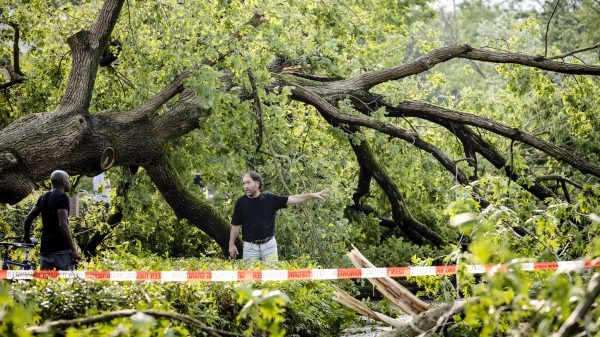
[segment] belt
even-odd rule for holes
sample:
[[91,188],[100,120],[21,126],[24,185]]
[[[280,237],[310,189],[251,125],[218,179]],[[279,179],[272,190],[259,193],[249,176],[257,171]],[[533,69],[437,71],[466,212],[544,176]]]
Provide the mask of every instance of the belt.
[[263,244],[269,242],[272,238],[273,240],[274,236],[270,236],[272,237],[269,237],[262,239],[251,241],[246,241],[252,244]]

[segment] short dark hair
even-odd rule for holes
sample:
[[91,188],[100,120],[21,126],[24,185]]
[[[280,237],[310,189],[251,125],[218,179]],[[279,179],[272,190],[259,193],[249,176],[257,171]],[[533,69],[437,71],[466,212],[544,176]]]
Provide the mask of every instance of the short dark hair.
[[248,176],[254,181],[260,182],[259,183],[259,190],[262,190],[263,184],[263,180],[262,176],[258,173],[254,171],[249,171],[244,174],[245,177],[246,175]]

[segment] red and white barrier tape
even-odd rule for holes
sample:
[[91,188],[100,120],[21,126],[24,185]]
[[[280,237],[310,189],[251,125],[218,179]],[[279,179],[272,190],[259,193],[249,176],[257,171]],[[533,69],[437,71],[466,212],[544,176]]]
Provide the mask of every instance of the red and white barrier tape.
[[[197,282],[262,281],[308,280],[348,279],[394,277],[406,277],[452,275],[457,273],[457,265],[442,266],[391,267],[383,268],[316,269],[280,270],[234,270],[196,271],[54,271],[32,270],[0,270],[0,279],[23,280],[34,279],[77,278],[87,280],[127,281],[183,282]],[[589,268],[600,267],[600,260],[581,260],[577,261],[540,262],[513,264],[514,267],[524,271],[552,270],[567,271]],[[497,265],[466,265],[466,272],[472,274],[501,271],[509,269],[507,263]]]

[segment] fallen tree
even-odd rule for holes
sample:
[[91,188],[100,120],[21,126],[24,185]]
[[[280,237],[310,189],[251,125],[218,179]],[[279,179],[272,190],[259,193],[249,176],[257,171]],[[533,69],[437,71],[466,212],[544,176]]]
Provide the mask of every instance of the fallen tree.
[[[404,337],[427,336],[437,333],[443,334],[445,328],[455,323],[455,315],[464,316],[465,307],[472,304],[477,305],[480,298],[476,296],[464,299],[458,299],[450,303],[444,303],[433,305],[428,305],[419,299],[407,289],[394,280],[388,277],[368,279],[384,297],[407,314],[404,318],[393,318],[368,308],[364,303],[354,298],[341,289],[336,289],[336,300],[340,303],[362,316],[393,326],[393,330],[381,333],[377,337]],[[593,304],[600,295],[600,273],[593,273],[583,293],[579,296],[577,305],[570,315],[564,321],[558,330],[554,331],[553,336],[561,337],[572,336],[582,330],[586,333],[594,329],[582,324],[586,317]],[[364,257],[357,249],[353,248],[347,255],[356,268],[377,268]],[[533,323],[525,323],[519,328],[523,334],[527,331],[532,331],[539,328],[541,319],[535,319]],[[498,310],[498,315],[505,311],[518,310],[514,305],[505,305]],[[544,301],[536,301],[532,311],[539,312],[542,308]],[[494,317],[499,320],[499,315]],[[489,305],[490,310],[494,307]]]
[[[367,278],[384,297],[410,316],[403,319],[393,318],[370,309],[363,303],[340,289],[336,289],[336,300],[348,308],[365,317],[385,323],[395,328],[391,331],[379,334],[378,337],[412,337],[433,332],[451,322],[453,315],[461,313],[465,305],[476,300],[475,298],[458,300],[453,303],[445,303],[434,306],[428,305],[396,281],[389,277]],[[359,252],[354,246],[347,256],[356,268],[377,268]]]
[[[229,225],[218,212],[201,199],[191,197],[181,183],[170,184],[168,179],[180,180],[165,160],[165,147],[174,140],[201,127],[213,110],[207,103],[202,101],[187,82],[199,68],[212,67],[220,73],[219,91],[238,96],[240,100],[253,99],[260,107],[260,96],[247,91],[233,80],[242,80],[227,68],[226,59],[234,50],[217,50],[216,56],[199,60],[188,70],[172,74],[173,79],[150,99],[129,111],[114,110],[91,113],[90,108],[100,67],[103,62],[124,2],[119,0],[107,0],[103,4],[93,25],[72,35],[68,40],[72,62],[62,96],[56,108],[49,112],[29,113],[0,130],[0,202],[13,204],[23,199],[56,168],[66,170],[73,175],[94,175],[109,167],[104,164],[120,166],[143,166],[150,175],[155,185],[179,217],[187,219],[214,239],[226,253]],[[469,185],[476,177],[481,161],[479,155],[524,189],[542,201],[552,198],[561,198],[546,187],[541,179],[523,179],[509,160],[499,153],[491,143],[478,134],[477,130],[484,130],[499,137],[524,144],[586,175],[600,178],[600,166],[521,129],[474,114],[437,106],[425,101],[405,100],[399,103],[390,102],[375,90],[378,85],[419,75],[442,63],[457,59],[498,64],[513,64],[559,74],[600,76],[600,66],[561,62],[553,58],[476,48],[467,44],[455,44],[436,49],[405,64],[389,68],[364,72],[349,78],[311,74],[273,53],[273,60],[266,70],[272,78],[257,90],[279,93],[284,86],[291,89],[290,99],[313,106],[329,124],[350,134],[360,135],[361,130],[373,130],[382,136],[399,139],[431,155],[458,184]],[[351,144],[363,175],[372,177],[388,197],[392,219],[382,219],[381,225],[399,228],[414,242],[441,245],[445,243],[432,224],[424,223],[411,214],[401,191],[385,171],[385,167],[369,150],[367,141]],[[406,129],[392,122],[395,117],[421,119],[439,125],[457,137],[463,145],[465,157],[475,173],[470,176],[442,149],[429,142],[416,131]],[[248,33],[247,27],[254,29],[266,21],[260,14],[249,18],[229,39],[238,40]],[[15,24],[13,73],[22,74],[18,56],[19,26]],[[360,115],[342,112],[338,106],[346,99]],[[485,191],[474,190],[474,198],[486,206]],[[376,119],[371,114],[385,107],[385,119]],[[17,80],[9,80],[10,88],[21,85],[25,80],[23,75]]]

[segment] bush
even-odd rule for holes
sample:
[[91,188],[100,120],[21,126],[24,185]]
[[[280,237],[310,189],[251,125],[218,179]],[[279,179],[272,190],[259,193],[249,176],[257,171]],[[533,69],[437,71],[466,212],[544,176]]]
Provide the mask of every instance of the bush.
[[[175,312],[191,316],[211,327],[239,333],[266,330],[274,336],[286,332],[286,336],[335,336],[349,324],[354,322],[356,315],[342,308],[333,298],[333,287],[330,282],[316,281],[272,282],[250,283],[216,282],[185,283],[171,282],[164,283],[114,282],[101,281],[95,282],[73,279],[37,280],[13,283],[12,298],[22,298],[23,305],[29,305],[38,324],[51,320],[76,318],[123,309],[151,309]],[[142,257],[128,255],[123,249],[122,253],[105,253],[80,268],[88,270],[222,270],[268,268],[282,269],[315,268],[314,264],[306,260],[279,262],[266,266],[259,262],[252,264],[245,261],[227,261],[216,259],[165,259],[154,256]],[[189,328],[179,322],[169,322],[163,319],[152,319],[145,331],[154,335],[187,333]],[[103,325],[102,331],[109,329],[117,330],[121,326],[132,334],[137,323],[130,319],[117,319]],[[97,330],[97,326],[93,328],[81,327],[78,331],[86,334]],[[244,315],[239,315],[245,305]]]

